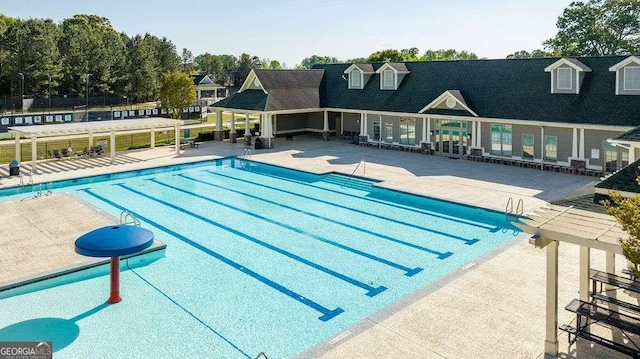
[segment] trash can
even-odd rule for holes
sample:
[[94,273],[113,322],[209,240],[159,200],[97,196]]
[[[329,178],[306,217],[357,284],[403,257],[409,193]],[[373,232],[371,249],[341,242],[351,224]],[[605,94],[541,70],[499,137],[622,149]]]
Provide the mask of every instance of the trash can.
[[262,145],[261,140],[260,138],[256,138],[254,142],[254,146],[255,150],[257,150],[262,149]]
[[18,161],[14,159],[14,160],[11,161],[9,165],[9,175],[12,176],[18,176],[20,171],[20,166]]

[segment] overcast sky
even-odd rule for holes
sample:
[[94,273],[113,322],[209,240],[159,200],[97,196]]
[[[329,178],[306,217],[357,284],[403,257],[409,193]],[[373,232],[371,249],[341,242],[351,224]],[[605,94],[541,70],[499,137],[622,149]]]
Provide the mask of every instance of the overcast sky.
[[428,49],[452,48],[474,52],[480,57],[503,58],[516,51],[542,48],[542,42],[555,35],[557,19],[571,0],[371,0],[244,0],[210,1],[196,0],[187,1],[167,0],[1,0],[0,12],[8,16],[24,18],[50,18],[57,22],[78,13],[89,13],[107,17],[117,31],[123,31],[130,35],[149,32],[160,37],[165,36],[174,42],[179,52],[185,47],[192,51],[194,56],[205,52],[238,55],[243,52],[263,58],[276,59],[292,67],[313,54],[331,56],[341,59],[364,57],[375,51],[391,48],[399,49],[417,47],[421,54]]

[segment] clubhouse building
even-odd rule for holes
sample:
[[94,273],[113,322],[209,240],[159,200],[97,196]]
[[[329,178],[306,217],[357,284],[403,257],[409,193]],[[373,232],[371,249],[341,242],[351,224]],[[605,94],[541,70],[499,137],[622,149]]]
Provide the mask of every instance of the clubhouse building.
[[[344,136],[356,139],[363,145],[412,151],[459,158],[475,158],[487,161],[508,161],[529,167],[585,170],[597,174],[613,173],[640,158],[640,145],[611,140],[640,125],[640,56],[608,56],[525,59],[318,65],[308,70],[253,70],[236,94],[213,105],[219,120],[217,128],[222,129],[222,113],[232,113],[234,121],[239,115],[248,123],[250,116],[260,118],[260,135],[263,146],[271,147],[275,137],[317,132],[326,141],[332,136]],[[234,124],[230,134],[235,141]],[[222,131],[217,132],[218,139],[222,139]],[[245,143],[250,143],[250,137],[246,136]]]

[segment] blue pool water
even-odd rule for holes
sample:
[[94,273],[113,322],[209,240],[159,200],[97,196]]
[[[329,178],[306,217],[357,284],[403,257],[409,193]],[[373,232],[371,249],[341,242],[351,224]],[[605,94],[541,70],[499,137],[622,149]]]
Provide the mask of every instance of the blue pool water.
[[[253,358],[262,351],[270,358],[291,357],[324,340],[497,247],[518,234],[501,214],[376,188],[368,181],[331,174],[321,176],[235,159],[222,160],[55,184],[56,191],[67,191],[117,217],[125,209],[131,212],[167,246],[166,256],[147,265],[121,273],[123,303],[110,306],[104,304],[110,283],[105,275],[79,280],[54,279],[47,288],[0,299],[0,340],[52,340],[56,358],[113,357],[150,357]],[[25,193],[5,192],[8,198],[21,198]]]

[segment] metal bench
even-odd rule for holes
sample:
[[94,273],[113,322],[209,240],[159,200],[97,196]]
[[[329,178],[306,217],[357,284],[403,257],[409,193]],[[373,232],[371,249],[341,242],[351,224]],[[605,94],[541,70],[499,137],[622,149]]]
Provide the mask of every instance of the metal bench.
[[[586,331],[580,330],[576,328],[569,325],[564,324],[559,327],[560,331],[561,330],[568,333],[570,339],[569,340],[571,344],[575,343],[577,337],[579,337],[606,347],[619,352],[630,356],[633,358],[640,358],[640,353],[637,349],[633,348],[614,342],[610,340],[590,333]],[[571,335],[575,335],[573,341],[571,341]]]

